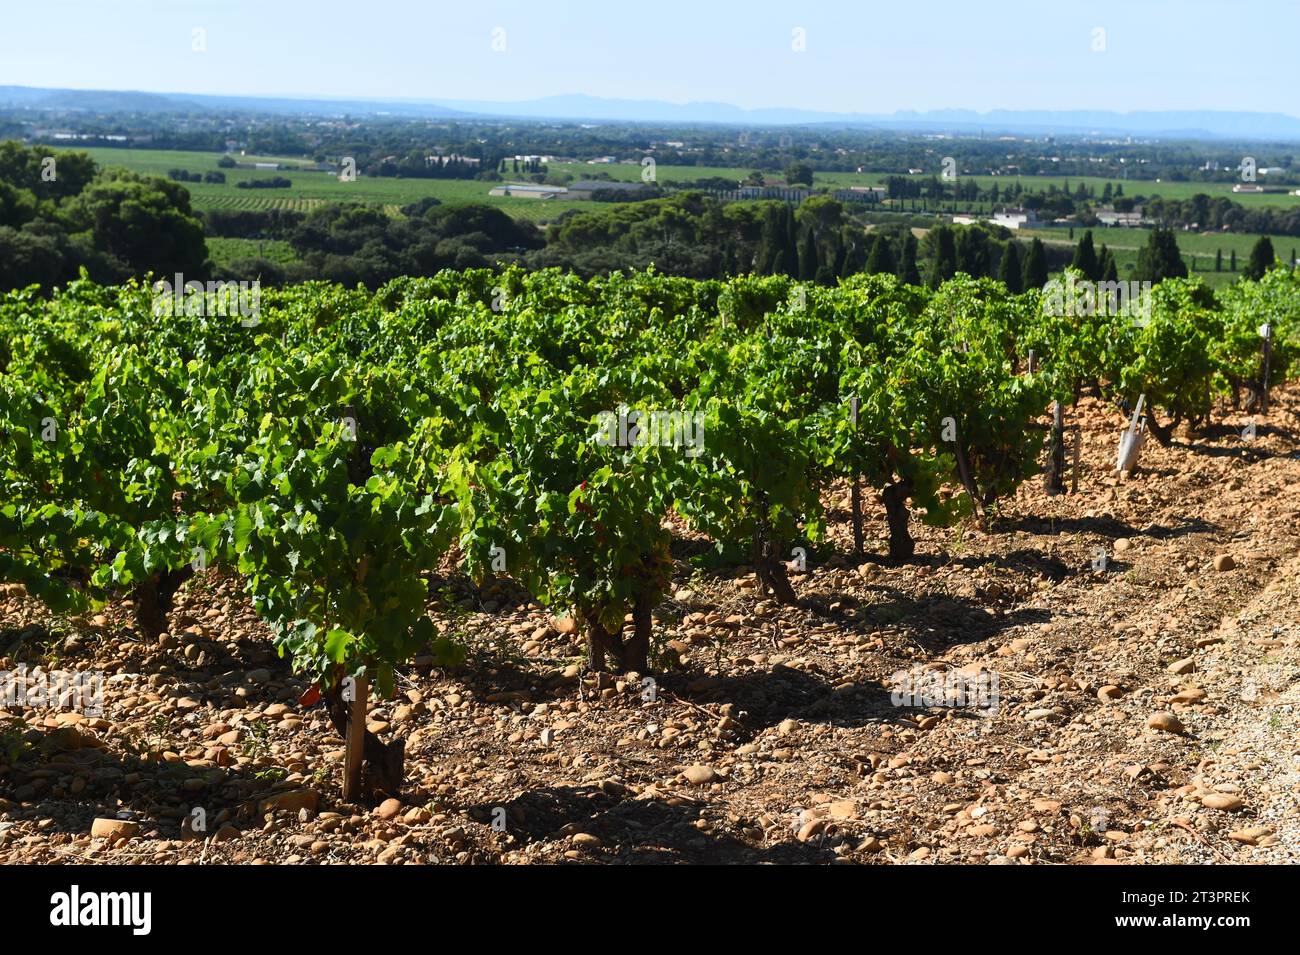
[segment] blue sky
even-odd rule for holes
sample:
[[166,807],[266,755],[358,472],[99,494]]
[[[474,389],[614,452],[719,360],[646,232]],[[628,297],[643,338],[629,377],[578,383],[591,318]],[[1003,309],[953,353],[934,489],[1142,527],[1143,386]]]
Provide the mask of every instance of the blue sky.
[[[835,111],[890,112],[899,109],[1206,109],[1272,111],[1300,115],[1300,1],[1264,0],[1247,4],[1198,0],[1048,0],[981,3],[926,0],[911,3],[672,0],[577,2],[354,0],[0,0],[0,84],[255,95],[514,100],[569,93],[678,102],[707,99],[747,107],[794,107]],[[206,53],[192,50],[193,30],[206,30]],[[794,28],[804,30],[805,50],[793,50]],[[1093,52],[1096,28],[1104,29],[1105,51]],[[504,51],[493,50],[494,29],[504,29]]]

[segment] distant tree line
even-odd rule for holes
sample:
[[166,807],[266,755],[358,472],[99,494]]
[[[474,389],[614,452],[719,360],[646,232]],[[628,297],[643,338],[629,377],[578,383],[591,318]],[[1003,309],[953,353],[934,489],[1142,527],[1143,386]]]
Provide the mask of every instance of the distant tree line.
[[226,177],[224,173],[219,171],[209,171],[205,173],[192,172],[179,168],[168,170],[168,178],[177,182],[187,182],[217,184],[226,183]]
[[486,167],[481,161],[473,162],[457,157],[447,157],[427,154],[424,149],[411,149],[400,157],[371,158],[363,156],[357,157],[358,167],[364,175],[391,178],[448,179],[476,179],[485,168],[491,170],[496,166],[495,161],[489,161]]
[[527,252],[543,247],[544,238],[532,224],[515,220],[497,208],[484,205],[441,206],[437,204],[407,207],[411,214],[395,219],[376,207],[352,203],[323,205],[305,216],[290,214],[271,220],[221,218],[213,221],[217,227],[233,231],[250,231],[260,227],[258,237],[278,237],[290,242],[298,261],[287,266],[264,259],[250,258],[230,262],[221,271],[221,277],[240,279],[257,278],[268,284],[318,279],[376,287],[401,275],[430,275],[446,268],[463,269],[484,267],[496,262],[520,261]]
[[1186,200],[1154,198],[1147,201],[1144,207],[1144,215],[1165,227],[1176,228],[1194,227],[1202,231],[1225,231],[1241,233],[1265,233],[1300,236],[1300,205],[1285,208],[1272,206],[1246,207],[1226,197],[1197,194]]
[[242,189],[270,189],[291,188],[293,183],[288,177],[276,177],[262,179],[246,180],[236,183],[237,188]]
[[210,209],[203,212],[201,216],[205,233],[210,236],[253,239],[286,238],[306,218],[306,213],[283,209],[243,210]]
[[[437,122],[415,116],[371,116],[330,127],[311,115],[276,115],[236,109],[151,112],[105,109],[76,114],[52,110],[0,110],[0,136],[20,136],[30,129],[56,124],[92,138],[85,145],[127,149],[145,142],[158,149],[224,152],[232,139],[251,155],[301,156],[323,161],[351,155],[362,169],[394,156],[395,175],[483,177],[497,174],[501,157],[556,154],[581,160],[610,155],[635,160],[651,152],[661,165],[724,166],[778,173],[797,163],[819,172],[891,173],[915,167],[937,176],[940,159],[933,137],[924,133],[844,127],[744,129],[695,123],[654,122],[585,123],[486,118]],[[1269,168],[1269,183],[1300,184],[1300,173],[1291,144],[1224,141],[1098,142],[1095,138],[1059,136],[1045,149],[1041,141],[1009,142],[993,136],[959,135],[943,142],[943,151],[954,157],[963,175],[1021,176],[1120,177],[1127,174],[1171,182],[1235,182],[1242,156],[1254,156],[1260,169]],[[476,169],[432,170],[420,168],[428,155],[462,156],[480,159]]]

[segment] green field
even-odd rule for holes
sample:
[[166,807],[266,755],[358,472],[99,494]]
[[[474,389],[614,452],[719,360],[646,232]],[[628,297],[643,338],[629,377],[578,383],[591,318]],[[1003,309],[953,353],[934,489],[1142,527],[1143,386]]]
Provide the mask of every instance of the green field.
[[[593,209],[591,202],[526,199],[488,196],[493,183],[472,180],[364,179],[343,183],[334,174],[305,170],[265,170],[227,169],[225,184],[185,183],[198,211],[283,209],[306,212],[326,202],[357,201],[382,207],[390,215],[400,215],[400,206],[431,196],[447,204],[485,203],[502,209],[513,216],[544,223],[571,209]],[[1178,233],[1179,246],[1194,263],[1198,272],[1213,286],[1232,281],[1237,276],[1227,271],[1229,253],[1236,249],[1239,268],[1243,266],[1258,235]],[[103,166],[121,166],[140,173],[166,177],[168,169],[183,168],[194,173],[216,170],[220,153],[93,148],[86,151]],[[1237,195],[1228,184],[1158,183],[1151,180],[1124,181],[1127,196],[1159,194],[1183,199],[1198,192],[1221,194],[1248,205],[1300,203],[1300,197],[1281,195]],[[1114,250],[1122,277],[1135,262],[1138,250],[1146,241],[1150,229],[1094,228],[1096,244],[1106,243]],[[551,172],[567,173],[576,180],[605,175],[620,181],[639,181],[643,168],[638,164],[552,163]],[[717,177],[741,180],[748,171],[724,166],[657,166],[656,180],[666,183]],[[818,187],[843,188],[852,185],[880,185],[885,174],[817,173],[814,180]],[[282,190],[239,190],[237,182],[280,176],[292,179],[293,187]],[[214,259],[222,261],[253,255],[247,247],[217,245],[213,250]],[[1064,229],[1043,229],[1022,232],[1055,244],[1072,242]],[[1300,238],[1272,236],[1278,256],[1289,263],[1292,246],[1300,247]],[[241,162],[277,162],[291,166],[302,165],[306,160],[281,157],[243,156]],[[1022,183],[1038,188],[1050,181],[1062,187],[1068,178],[1024,177]],[[1101,191],[1110,179],[1075,177],[1068,180],[1072,188],[1082,181]],[[982,186],[1010,184],[1009,177],[975,177]],[[1225,272],[1213,272],[1216,248],[1223,251]],[[957,203],[958,211],[970,211],[972,203]],[[987,212],[987,203],[974,204],[976,211]],[[266,256],[276,260],[285,250]],[[1076,227],[1076,239],[1083,233]]]
[[[1018,179],[1024,189],[1041,191],[1054,183],[1059,189],[1068,184],[1073,191],[1081,182],[1093,188],[1099,197],[1107,184],[1122,185],[1126,196],[1160,197],[1183,200],[1198,194],[1227,197],[1245,206],[1291,207],[1300,204],[1300,196],[1285,194],[1236,194],[1229,183],[1165,182],[1148,179],[1129,179],[1075,176],[1025,176]],[[551,172],[566,172],[578,179],[587,178],[603,173],[616,180],[633,182],[641,177],[641,166],[631,164],[606,164],[571,163],[550,165]],[[739,180],[748,175],[749,169],[701,166],[661,166],[656,166],[656,178],[664,183],[714,177],[721,177]],[[851,186],[882,185],[889,174],[879,173],[816,172],[814,176],[815,187],[844,188]],[[1016,181],[1012,176],[968,176],[986,190],[995,184],[1004,189]],[[907,178],[929,179],[929,173]]]
[[[488,196],[493,183],[471,180],[438,180],[361,178],[353,182],[341,182],[332,173],[290,169],[280,170],[227,169],[225,184],[186,183],[196,209],[291,209],[305,212],[324,202],[355,201],[382,206],[392,215],[403,205],[431,196],[447,204],[484,203],[503,209],[514,216],[546,223],[569,209],[591,208],[587,202]],[[1300,197],[1283,194],[1234,194],[1229,184],[1155,182],[1151,180],[1119,180],[1096,177],[1024,177],[1021,184],[1039,190],[1049,183],[1075,188],[1081,181],[1095,188],[1099,194],[1107,182],[1123,183],[1126,195],[1160,196],[1183,199],[1198,193],[1223,195],[1246,206],[1290,206],[1300,203]],[[140,173],[166,177],[168,169],[183,168],[194,173],[216,170],[220,154],[207,152],[92,148],[86,151],[102,166],[121,166]],[[643,173],[640,164],[556,163],[549,170],[570,175],[576,180],[604,176],[620,181],[638,181]],[[667,183],[715,177],[739,180],[749,173],[746,169],[710,166],[661,166],[656,167],[656,180]],[[831,188],[882,184],[886,176],[880,173],[816,173],[815,186]],[[283,190],[246,190],[237,188],[237,182],[279,177],[292,179],[293,187]],[[240,162],[277,162],[296,167],[307,162],[299,158],[244,156]],[[982,187],[1011,184],[1010,177],[975,176]],[[972,204],[958,203],[958,210],[968,211]]]
[[[1019,179],[1023,188],[1040,191],[1050,184],[1055,184],[1060,189],[1068,183],[1071,190],[1076,189],[1081,182],[1093,188],[1100,197],[1107,183],[1123,186],[1125,197],[1140,196],[1184,200],[1201,193],[1212,197],[1222,196],[1247,207],[1271,206],[1289,208],[1300,204],[1300,197],[1288,193],[1244,194],[1233,193],[1231,183],[1161,182],[1153,180],[1124,179],[1097,177],[1034,177],[1026,176]],[[1004,188],[1012,184],[1012,177],[972,176],[982,188],[988,188],[995,183]]]
[[209,256],[215,265],[224,266],[235,260],[253,258],[262,258],[283,265],[293,263],[297,258],[292,246],[287,241],[218,237],[208,236],[206,240]]
[[[547,167],[550,173],[567,173],[577,180],[608,177],[617,181],[640,181],[643,169],[639,164],[623,163],[552,163]],[[738,183],[749,175],[751,169],[740,167],[695,166],[679,166],[657,165],[655,171],[656,182],[672,183],[718,177],[732,180]],[[854,185],[881,185],[886,174],[862,174],[843,172],[816,172],[814,178],[814,187],[843,188]]]
[[[560,201],[488,196],[494,183],[471,180],[441,180],[362,177],[352,182],[343,182],[331,173],[317,171],[224,169],[228,181],[224,184],[184,183],[197,210],[217,209],[246,210],[281,208],[304,211],[326,202],[355,201],[384,207],[392,215],[402,206],[432,196],[447,204],[482,203],[502,208],[513,216],[546,222],[567,210],[591,205],[581,201]],[[85,149],[101,166],[120,166],[139,173],[166,177],[168,169],[180,168],[201,173],[217,170],[218,153],[157,150],[135,150],[104,148]],[[251,190],[237,188],[237,182],[269,179],[277,177],[289,178],[294,184],[289,189]],[[302,163],[300,159],[244,156],[239,161]]]

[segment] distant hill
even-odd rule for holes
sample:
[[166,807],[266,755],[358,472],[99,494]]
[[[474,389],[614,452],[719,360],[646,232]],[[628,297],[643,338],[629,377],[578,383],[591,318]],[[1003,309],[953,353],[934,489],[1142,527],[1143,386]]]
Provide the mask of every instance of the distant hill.
[[751,125],[800,125],[827,124],[877,127],[881,129],[985,133],[1155,135],[1167,137],[1300,140],[1300,118],[1278,113],[1211,111],[1149,111],[1126,113],[1110,111],[1031,111],[999,110],[983,113],[969,110],[951,109],[926,112],[900,111],[888,114],[822,112],[774,108],[748,110],[727,104],[702,102],[679,104],[650,100],[621,100],[575,95],[548,97],[513,103],[444,100],[438,102],[465,113],[533,118],[564,118],[597,121],[667,122],[694,122]]
[[186,107],[182,98],[170,95],[144,92],[44,89],[14,86],[0,86],[0,108],[70,109],[100,112],[164,112]]
[[343,100],[318,98],[262,97],[56,89],[45,89],[15,86],[0,86],[0,108],[27,108],[95,112],[142,112],[146,113],[243,111],[291,114],[372,114],[405,115],[435,118],[463,115],[452,109],[430,102]]
[[730,104],[710,102],[671,103],[657,100],[626,100],[577,95],[552,96],[515,102],[448,100],[356,100],[321,98],[259,97],[125,91],[49,89],[0,85],[0,108],[27,108],[105,112],[207,112],[233,111],[335,115],[388,115],[429,118],[490,117],[528,119],[561,119],[597,122],[688,123],[758,126],[775,125],[831,125],[927,132],[1045,135],[1100,135],[1300,141],[1300,118],[1278,113],[1197,110],[1120,112],[1100,110],[997,110],[983,113],[960,109],[882,113],[841,113],[779,108],[745,109]]

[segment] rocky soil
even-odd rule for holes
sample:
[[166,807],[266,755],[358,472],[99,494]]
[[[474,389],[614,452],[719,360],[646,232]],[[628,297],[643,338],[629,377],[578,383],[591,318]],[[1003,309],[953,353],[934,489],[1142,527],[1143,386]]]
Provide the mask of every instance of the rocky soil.
[[[852,559],[846,488],[833,499],[832,537],[793,579],[804,606],[783,608],[759,596],[749,568],[695,570],[682,560],[672,594],[658,610],[659,668],[652,678],[581,675],[581,646],[571,620],[554,617],[505,585],[478,593],[463,580],[433,581],[431,610],[444,632],[461,634],[472,650],[465,668],[447,673],[420,659],[400,673],[397,698],[372,704],[371,729],[406,741],[407,787],[376,806],[344,804],[339,792],[342,745],[321,707],[298,702],[308,687],[279,659],[235,579],[200,574],[179,596],[171,633],[152,643],[139,640],[121,601],[93,619],[57,621],[15,587],[0,592],[0,669],[104,671],[102,715],[45,707],[0,708],[0,863],[283,863],[764,862],[964,864],[1300,862],[1300,463],[1296,430],[1300,392],[1284,393],[1247,442],[1243,417],[1223,409],[1213,432],[1144,449],[1140,473],[1121,481],[1111,473],[1122,418],[1089,399],[1069,419],[1083,427],[1080,492],[1048,498],[1036,480],[1003,506],[994,533],[917,527],[916,560]],[[900,671],[997,674],[996,706],[895,706]],[[867,551],[885,553],[883,512],[873,502]]]

